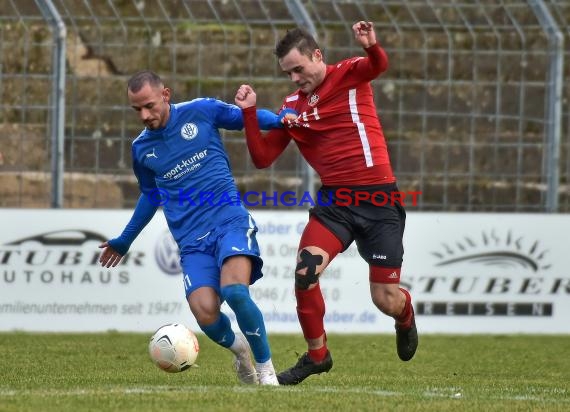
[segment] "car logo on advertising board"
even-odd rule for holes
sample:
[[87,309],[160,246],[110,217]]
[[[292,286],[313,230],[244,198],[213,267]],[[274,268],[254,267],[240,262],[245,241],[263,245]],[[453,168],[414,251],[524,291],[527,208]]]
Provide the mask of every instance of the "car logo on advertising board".
[[179,248],[171,234],[167,229],[158,239],[155,246],[155,256],[156,262],[162,271],[169,275],[177,275],[183,272],[182,271],[180,264]]

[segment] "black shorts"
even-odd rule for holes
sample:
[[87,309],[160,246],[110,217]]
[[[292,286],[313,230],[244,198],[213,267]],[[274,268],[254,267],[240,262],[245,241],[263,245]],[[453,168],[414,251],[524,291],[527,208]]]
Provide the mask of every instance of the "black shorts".
[[310,210],[310,215],[317,218],[342,242],[344,251],[355,241],[360,255],[370,265],[375,266],[401,268],[403,256],[403,241],[406,213],[397,196],[398,191],[397,184],[390,184],[370,186],[323,187],[318,191],[319,204]]

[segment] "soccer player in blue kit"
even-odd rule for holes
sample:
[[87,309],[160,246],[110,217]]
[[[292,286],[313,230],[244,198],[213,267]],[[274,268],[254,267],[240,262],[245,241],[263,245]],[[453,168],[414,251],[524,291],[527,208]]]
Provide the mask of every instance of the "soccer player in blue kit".
[[[203,332],[213,341],[235,354],[234,364],[239,380],[246,384],[278,385],[262,314],[250,296],[248,286],[261,277],[262,262],[255,234],[257,230],[253,219],[240,201],[238,192],[218,129],[239,130],[243,128],[242,112],[239,107],[211,98],[202,98],[171,105],[171,90],[165,86],[158,75],[150,71],[136,73],[128,82],[127,89],[130,104],[146,127],[132,143],[133,168],[141,190],[141,194],[131,219],[120,236],[103,243],[100,263],[106,267],[116,266],[127,252],[131,244],[154,215],[159,205],[163,206],[165,216],[170,230],[179,247],[186,297],[191,310]],[[267,110],[258,110],[259,126],[264,129],[280,127],[279,116]],[[235,313],[239,328],[246,335],[233,333],[229,319],[219,308],[224,300]],[[255,367],[252,362],[250,351],[254,354]]]

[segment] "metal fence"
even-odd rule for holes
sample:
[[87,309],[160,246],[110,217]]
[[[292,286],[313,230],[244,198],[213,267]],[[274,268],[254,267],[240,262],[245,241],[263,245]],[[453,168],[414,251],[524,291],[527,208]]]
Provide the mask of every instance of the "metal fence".
[[[125,84],[131,73],[147,68],[157,71],[173,90],[176,102],[206,95],[231,102],[238,86],[245,82],[255,85],[261,106],[276,109],[293,86],[279,70],[272,51],[278,39],[289,28],[302,24],[314,31],[329,63],[362,53],[352,38],[351,23],[362,19],[373,21],[390,61],[389,71],[373,82],[376,101],[401,191],[422,191],[416,210],[536,212],[570,212],[570,81],[570,1],[540,0],[371,0],[367,1],[273,0],[0,0],[0,207],[132,207],[139,193],[130,167],[130,144],[141,128],[126,101]],[[273,191],[314,189],[319,182],[292,146],[270,170],[257,171],[250,162],[242,133],[223,133],[239,189]]]

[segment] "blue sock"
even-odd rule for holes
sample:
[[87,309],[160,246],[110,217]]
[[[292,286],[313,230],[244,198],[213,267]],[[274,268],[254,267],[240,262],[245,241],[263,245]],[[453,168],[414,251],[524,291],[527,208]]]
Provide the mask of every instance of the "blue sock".
[[201,329],[211,340],[220,345],[228,349],[234,341],[235,335],[231,327],[231,323],[229,318],[225,314],[221,312],[219,317],[213,324],[207,325],[199,325]]
[[264,323],[263,317],[261,312],[250,296],[248,288],[242,284],[233,284],[221,287],[221,296],[228,304],[235,314],[238,325],[249,343],[255,359],[258,363],[267,361],[271,358],[271,354]]

